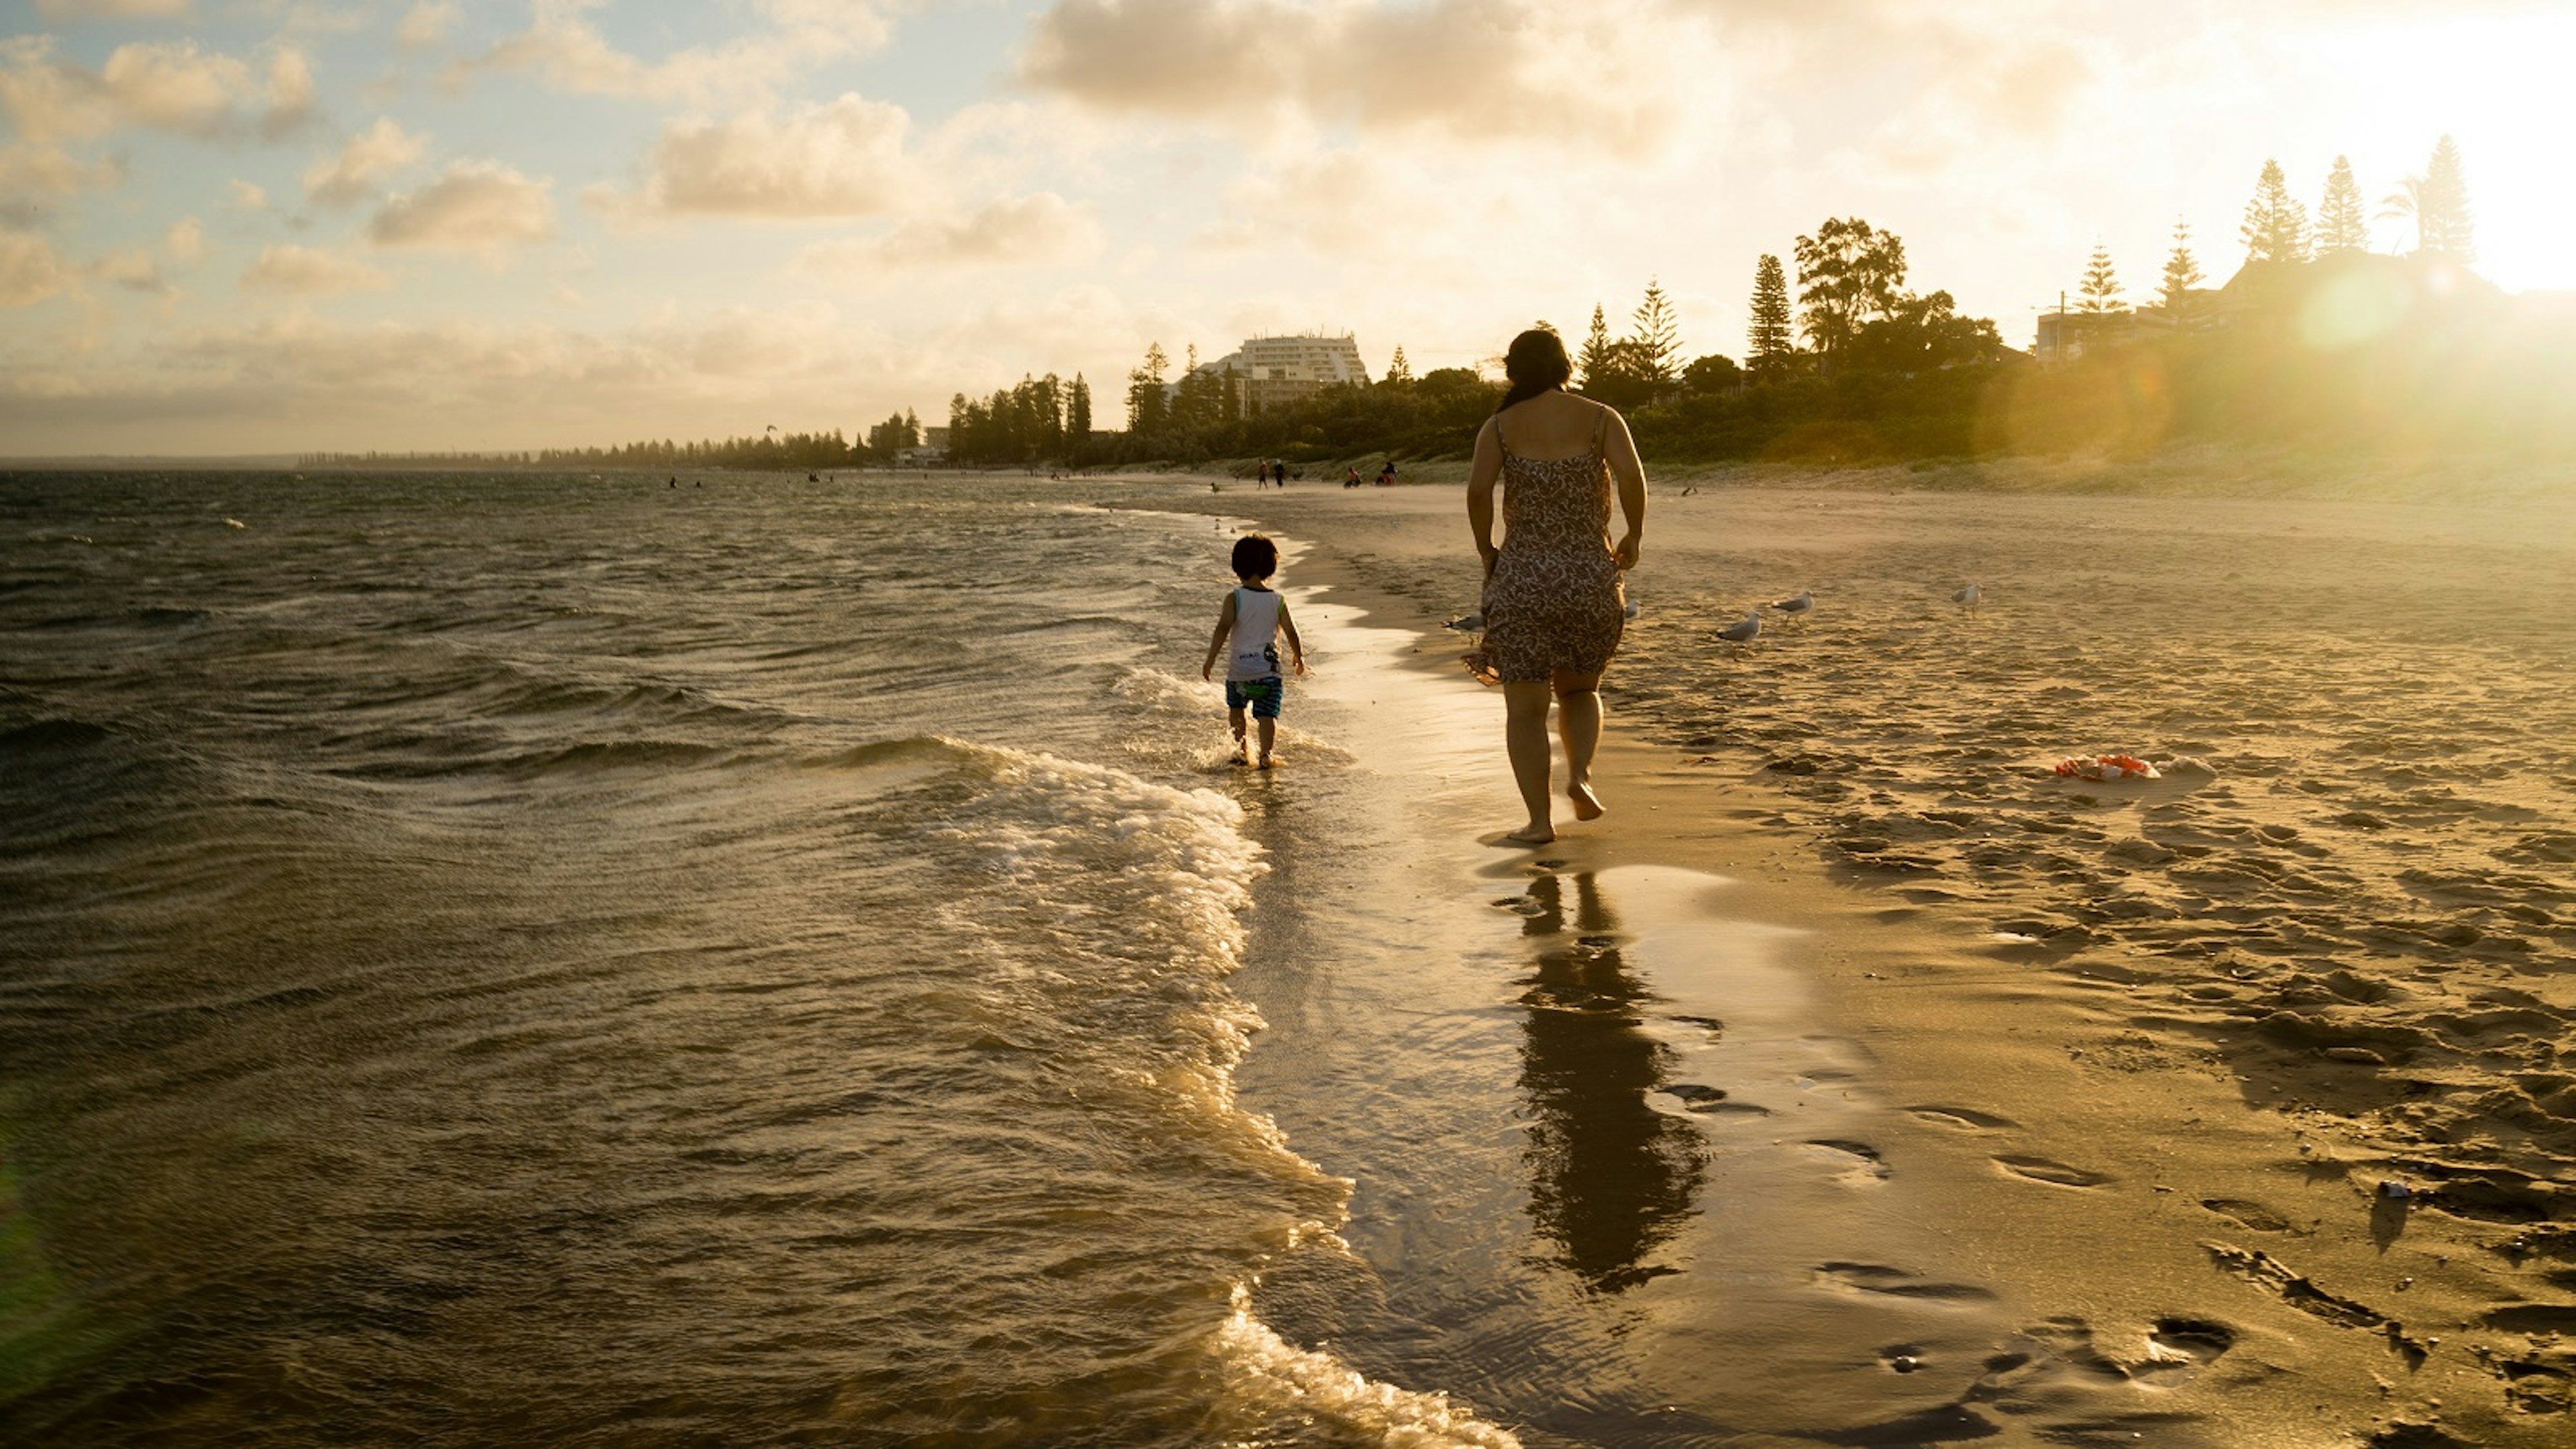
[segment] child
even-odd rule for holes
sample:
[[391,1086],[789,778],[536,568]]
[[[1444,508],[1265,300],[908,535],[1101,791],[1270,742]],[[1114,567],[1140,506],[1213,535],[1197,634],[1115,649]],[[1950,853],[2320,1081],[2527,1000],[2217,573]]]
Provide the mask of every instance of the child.
[[1259,766],[1272,768],[1275,731],[1284,691],[1275,636],[1285,633],[1296,673],[1305,674],[1301,641],[1283,598],[1264,582],[1276,571],[1278,555],[1274,541],[1253,533],[1236,540],[1230,563],[1242,586],[1228,592],[1202,666],[1202,679],[1209,679],[1220,651],[1232,640],[1226,692],[1230,726],[1236,744],[1232,763],[1247,764],[1246,709],[1258,723]]

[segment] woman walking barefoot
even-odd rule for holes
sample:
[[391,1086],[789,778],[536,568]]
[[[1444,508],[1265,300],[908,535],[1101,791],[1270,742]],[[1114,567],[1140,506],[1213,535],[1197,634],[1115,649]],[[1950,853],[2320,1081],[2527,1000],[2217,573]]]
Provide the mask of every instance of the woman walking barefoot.
[[[1524,827],[1501,838],[1508,845],[1542,845],[1554,839],[1547,705],[1553,692],[1568,769],[1567,792],[1575,819],[1588,821],[1604,813],[1589,778],[1604,719],[1597,687],[1624,631],[1624,600],[1620,574],[1637,563],[1647,502],[1645,479],[1629,430],[1616,410],[1564,390],[1572,367],[1560,336],[1544,325],[1515,337],[1504,360],[1510,389],[1477,438],[1467,501],[1469,522],[1485,567],[1485,651],[1507,699],[1507,753],[1529,817]],[[1504,538],[1498,548],[1492,540],[1496,480],[1503,483]],[[1613,480],[1627,531],[1614,545],[1609,534]]]

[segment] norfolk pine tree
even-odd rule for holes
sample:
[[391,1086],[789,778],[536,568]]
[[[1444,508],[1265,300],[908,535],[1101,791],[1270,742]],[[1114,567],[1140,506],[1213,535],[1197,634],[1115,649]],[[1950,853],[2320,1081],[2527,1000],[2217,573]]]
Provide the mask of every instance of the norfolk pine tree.
[[2475,259],[2473,222],[2461,156],[2452,136],[2442,135],[2429,160],[2417,194],[2417,219],[2423,252],[2464,265]]
[[1794,322],[1781,261],[1776,255],[1763,254],[1758,262],[1748,328],[1748,369],[1759,377],[1784,369],[1795,350]]
[[1611,342],[1607,332],[1603,309],[1596,304],[1586,339],[1576,360],[1579,388],[1589,391],[1596,380],[1608,376],[1614,369]]
[[2163,269],[2161,299],[2168,311],[2178,311],[2184,303],[2188,292],[2204,279],[2189,246],[2189,226],[2178,220],[2174,233],[2174,245]]
[[1383,380],[1386,384],[1409,383],[1415,380],[1403,348],[1400,344],[1395,347]]
[[1677,378],[1680,349],[1676,318],[1668,298],[1656,280],[1651,278],[1642,301],[1634,315],[1635,330],[1632,366],[1640,373],[1640,380],[1659,386],[1668,385]]
[[2258,177],[2257,192],[2248,204],[2240,234],[2248,249],[2247,262],[2304,262],[2310,258],[2305,209],[2290,196],[2284,173],[2276,160],[2267,159]]
[[2363,199],[2355,180],[2347,157],[2338,154],[2333,164],[2317,215],[2316,244],[2319,255],[2362,252],[2368,248],[2369,237]]
[[2097,243],[2079,287],[2079,293],[2083,299],[2078,310],[2096,316],[2122,313],[2127,310],[2120,302],[2121,288],[2117,280],[2112,261],[2104,245]]

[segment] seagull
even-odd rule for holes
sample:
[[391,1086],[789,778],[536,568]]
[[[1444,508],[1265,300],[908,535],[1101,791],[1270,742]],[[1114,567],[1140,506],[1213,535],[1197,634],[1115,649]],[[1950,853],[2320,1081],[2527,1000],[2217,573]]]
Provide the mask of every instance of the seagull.
[[1814,602],[1811,591],[1802,591],[1798,596],[1771,603],[1769,607],[1783,614],[1793,617],[1803,616],[1814,608]]
[[1485,616],[1480,612],[1472,612],[1448,620],[1443,627],[1463,633],[1481,632],[1486,626]]
[[1748,613],[1745,619],[1718,632],[1718,639],[1724,642],[1740,645],[1751,642],[1761,632],[1761,623],[1758,612]]
[[1954,592],[1951,597],[1954,602],[1973,611],[1978,606],[1982,592],[1981,585],[1972,582]]

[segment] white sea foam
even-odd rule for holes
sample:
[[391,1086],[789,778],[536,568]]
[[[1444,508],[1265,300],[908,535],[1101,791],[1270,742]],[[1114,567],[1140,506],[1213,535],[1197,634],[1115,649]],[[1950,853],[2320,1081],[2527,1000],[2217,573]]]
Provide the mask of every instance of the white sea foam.
[[1226,1323],[1216,1332],[1214,1347],[1231,1374],[1229,1409],[1257,1423],[1291,1417],[1369,1436],[1392,1449],[1519,1449],[1520,1441],[1511,1432],[1478,1418],[1470,1409],[1442,1393],[1410,1390],[1371,1379],[1329,1353],[1296,1347],[1279,1336],[1253,1312],[1248,1291],[1237,1288]]

